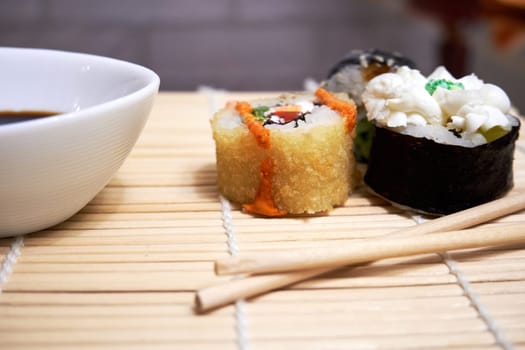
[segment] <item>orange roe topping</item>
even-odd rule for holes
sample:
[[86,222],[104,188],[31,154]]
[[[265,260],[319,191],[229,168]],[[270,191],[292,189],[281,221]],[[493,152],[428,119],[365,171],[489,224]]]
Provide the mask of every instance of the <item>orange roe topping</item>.
[[287,212],[277,209],[272,197],[272,188],[271,179],[273,171],[273,161],[269,158],[265,158],[261,164],[260,173],[260,179],[261,179],[257,195],[253,203],[243,205],[244,210],[251,213],[263,215],[271,217],[282,216]]
[[315,92],[315,96],[319,99],[321,103],[326,105],[333,110],[334,110],[346,118],[346,128],[348,132],[352,132],[356,124],[356,117],[357,113],[355,104],[346,102],[339,99],[329,92],[323,88],[319,87]]
[[265,149],[270,149],[270,131],[263,126],[261,122],[257,121],[255,117],[252,112],[252,106],[247,102],[237,102],[235,106],[236,111],[242,116],[244,122],[252,134],[255,138],[259,146]]

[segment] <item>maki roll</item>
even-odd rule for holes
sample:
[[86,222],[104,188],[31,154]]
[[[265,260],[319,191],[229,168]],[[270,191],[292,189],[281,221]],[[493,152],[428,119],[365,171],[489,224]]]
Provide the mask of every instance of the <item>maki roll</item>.
[[330,69],[328,76],[323,85],[327,90],[334,92],[343,92],[348,94],[350,98],[354,100],[357,106],[358,116],[354,142],[354,153],[357,161],[366,163],[368,159],[374,131],[373,125],[367,119],[361,96],[368,82],[373,78],[381,74],[391,72],[395,72],[398,67],[405,66],[412,68],[417,67],[411,60],[396,52],[389,52],[377,49],[370,50],[353,50],[346,55]]
[[373,78],[381,74],[394,71],[401,66],[407,66],[411,68],[415,68],[415,64],[409,59],[397,52],[392,52],[376,49],[368,50],[352,50],[346,55],[329,70],[328,76],[324,86],[328,90],[334,92],[344,92],[349,94],[349,97],[353,99],[358,107],[362,105],[362,101],[361,96],[364,91],[366,84]]
[[381,74],[369,82],[362,96],[368,118],[377,127],[364,180],[372,191],[394,203],[424,213],[443,215],[469,208],[501,197],[513,187],[513,153],[520,126],[518,119],[509,114],[511,104],[505,92],[497,86],[485,83],[473,74],[456,80],[444,67],[438,67],[429,77],[425,77],[417,70],[401,66],[396,72]]
[[211,122],[216,147],[217,179],[219,192],[227,198],[235,202],[242,203],[245,211],[266,216],[281,216],[287,214],[313,213],[326,211],[344,203],[352,188],[353,159],[351,134],[355,125],[356,108],[353,102],[344,96],[336,96],[319,87],[315,94],[284,94],[277,98],[252,101],[232,101],[215,114]]

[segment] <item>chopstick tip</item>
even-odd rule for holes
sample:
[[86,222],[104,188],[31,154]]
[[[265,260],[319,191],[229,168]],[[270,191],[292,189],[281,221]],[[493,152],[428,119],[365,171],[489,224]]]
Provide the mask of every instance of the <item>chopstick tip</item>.
[[207,309],[205,308],[204,308],[202,299],[198,291],[195,294],[193,310],[196,314],[202,314],[206,313]]
[[238,266],[240,261],[238,258],[232,257],[228,257],[230,258],[219,259],[215,261],[214,265],[214,269],[216,276],[230,275],[242,272],[238,268]]

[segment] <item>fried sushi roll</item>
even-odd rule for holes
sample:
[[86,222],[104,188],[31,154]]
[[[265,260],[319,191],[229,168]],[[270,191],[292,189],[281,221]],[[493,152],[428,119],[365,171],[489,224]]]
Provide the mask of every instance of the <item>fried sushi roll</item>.
[[504,195],[513,187],[513,153],[520,126],[519,120],[509,114],[511,104],[505,92],[497,86],[485,83],[473,74],[456,80],[444,67],[438,67],[427,79],[417,70],[401,67],[394,73],[386,73],[371,80],[362,95],[369,119],[375,124],[376,130],[367,171],[364,178],[366,184],[377,194],[396,204],[429,214],[442,215],[455,212],[488,202]]
[[286,94],[274,99],[268,99],[249,102],[240,101],[230,102],[223,109],[216,113],[211,122],[216,147],[217,179],[219,192],[227,198],[242,205],[245,211],[255,214],[267,216],[281,216],[287,214],[309,214],[326,211],[344,203],[352,188],[352,176],[354,165],[352,150],[352,134],[355,124],[356,111],[354,103],[343,96],[337,97],[323,89],[318,89],[315,94]]

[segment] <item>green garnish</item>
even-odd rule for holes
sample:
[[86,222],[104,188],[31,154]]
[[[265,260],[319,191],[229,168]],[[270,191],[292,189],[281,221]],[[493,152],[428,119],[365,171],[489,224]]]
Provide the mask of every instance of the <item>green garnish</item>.
[[438,87],[440,87],[449,90],[460,90],[458,89],[464,90],[464,85],[460,82],[456,82],[444,79],[432,79],[428,81],[428,82],[425,86],[425,88],[430,95],[434,95],[433,94]]
[[355,132],[354,145],[353,152],[354,150],[354,155],[357,161],[363,163],[367,163],[370,155],[370,151],[375,133],[375,128],[373,124],[365,117],[358,120],[356,125]]
[[480,133],[484,136],[488,143],[493,141],[507,134],[509,132],[500,126],[495,126],[485,131],[479,130]]
[[252,109],[252,113],[255,117],[257,121],[263,122],[268,118],[263,114],[268,111],[270,108],[266,106],[260,106]]

